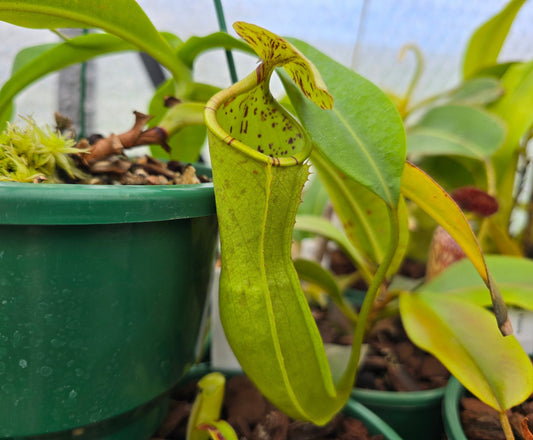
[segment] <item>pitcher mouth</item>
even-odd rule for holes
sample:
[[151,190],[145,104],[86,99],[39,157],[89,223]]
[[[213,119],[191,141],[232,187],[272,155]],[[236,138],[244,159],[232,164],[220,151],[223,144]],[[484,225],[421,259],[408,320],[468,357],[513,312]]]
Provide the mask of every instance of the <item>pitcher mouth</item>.
[[[255,72],[248,77],[213,96],[207,103],[204,110],[204,117],[207,128],[215,136],[227,145],[240,151],[252,159],[273,166],[280,167],[293,166],[303,163],[309,156],[313,147],[310,137],[297,120],[280,104],[273,98],[268,90],[268,81],[257,84],[257,76]],[[267,129],[283,122],[284,126],[279,128],[278,133],[288,132],[283,135],[289,137],[284,141],[280,141],[284,146],[279,148],[275,155],[273,150],[269,155],[268,150],[274,144],[262,145],[260,141],[254,150],[251,144],[257,139],[264,142],[270,137]],[[237,134],[233,134],[233,126],[228,129],[222,126],[218,118],[222,110],[233,112],[241,111],[241,125],[234,130]],[[248,111],[245,101],[256,101],[260,97],[265,100],[267,106]],[[271,123],[271,127],[266,126],[265,115],[272,117],[273,113],[277,117],[276,121]],[[260,131],[257,127],[265,128],[264,138]],[[251,135],[249,131],[257,131],[256,135]],[[248,124],[253,121],[258,121],[258,124]]]

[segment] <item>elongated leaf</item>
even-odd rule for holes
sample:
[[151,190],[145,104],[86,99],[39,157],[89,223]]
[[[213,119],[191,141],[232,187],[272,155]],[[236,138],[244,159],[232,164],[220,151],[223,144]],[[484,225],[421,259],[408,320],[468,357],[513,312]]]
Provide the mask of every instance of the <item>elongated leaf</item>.
[[203,37],[193,36],[186,40],[184,44],[180,46],[177,52],[177,56],[192,70],[194,62],[198,56],[206,51],[216,49],[224,49],[228,50],[235,49],[248,53],[254,54],[253,49],[243,41],[235,38],[224,32],[216,32]]
[[[196,162],[199,160],[200,152],[205,142],[207,130],[203,124],[201,125],[193,125],[183,126],[166,141],[171,150],[169,155],[161,146],[157,145],[150,146],[151,154],[156,157],[173,160],[180,160],[186,162]],[[161,122],[169,110],[164,104],[166,96],[175,96],[176,91],[175,82],[171,79],[163,83],[156,91],[152,98],[149,108],[149,114],[154,117],[148,123],[149,127],[155,127]],[[209,97],[215,94],[219,89],[213,88],[209,88],[210,92]],[[191,86],[193,89],[197,85],[193,83]],[[195,96],[188,96],[195,101]],[[182,122],[186,122],[185,117]]]
[[[513,305],[533,310],[533,261],[525,258],[497,255],[489,255],[485,257],[488,268],[498,285],[505,301],[509,305]],[[452,265],[436,277],[420,287],[419,291],[451,294],[459,296],[466,300],[472,301],[479,305],[487,306],[491,304],[486,294],[486,290],[471,262],[464,260]]]
[[498,411],[501,412],[525,400],[533,390],[533,368],[530,360],[514,336],[503,337],[494,325],[492,314],[483,308],[451,296],[427,292],[423,293],[401,293],[400,298],[400,310],[403,324],[410,339],[418,346],[436,356],[457,379],[478,398]]
[[498,79],[493,77],[486,76],[473,78],[464,82],[448,96],[449,103],[454,104],[477,106],[483,106],[492,102],[493,102],[502,97],[505,91]]
[[504,120],[508,128],[507,135],[504,143],[494,156],[492,161],[496,176],[500,206],[500,212],[494,217],[503,228],[507,228],[513,204],[513,196],[517,159],[517,151],[520,146],[520,140],[533,124],[533,112],[529,111],[533,106],[533,61],[523,64],[517,63],[508,68],[502,79],[502,84],[506,91],[504,97],[488,108],[503,120]]
[[511,66],[506,72],[502,78],[502,84],[506,91],[505,95],[497,102],[493,105],[489,107],[491,111],[500,117],[507,123],[508,129],[508,135],[506,141],[500,152],[502,156],[509,156],[512,151],[517,148],[518,142],[523,135],[531,126],[533,122],[533,113],[527,110],[528,106],[533,105],[533,61],[526,63],[517,63]]
[[[355,263],[367,281],[370,282],[371,276],[384,259],[390,239],[390,229],[388,207],[382,199],[362,185],[339,170],[327,159],[316,150],[312,153],[311,158],[320,178],[327,190],[331,201],[342,223],[345,232],[349,240],[360,255]],[[402,221],[400,241],[397,252],[397,257],[389,270],[389,275],[394,274],[401,263],[407,247],[408,235],[406,209],[404,203],[399,203],[398,210]]]
[[309,260],[297,259],[294,264],[300,278],[301,279],[316,285],[322,289],[349,320],[354,323],[357,321],[357,315],[352,308],[349,302],[344,298],[337,282],[331,273],[320,265],[319,264]]
[[295,230],[319,235],[335,242],[343,251],[346,255],[362,273],[366,280],[370,280],[375,269],[371,261],[367,260],[357,247],[356,248],[343,232],[336,227],[329,221],[322,217],[310,215],[299,215],[296,217]]
[[133,0],[94,0],[90,2],[83,0],[0,0],[0,20],[24,27],[35,28],[53,29],[67,27],[78,27],[100,28],[123,39],[149,54],[169,69],[177,80],[190,80],[190,74],[186,66],[175,56],[171,47],[159,33],[139,5]]
[[419,122],[409,130],[407,139],[408,153],[418,155],[455,155],[469,157],[481,160],[488,158],[500,147],[505,137],[505,129],[501,121],[496,117],[487,112],[477,108],[459,105],[447,105],[434,108],[427,112]]
[[328,196],[326,191],[319,178],[315,175],[310,175],[310,181],[306,186],[304,190],[303,200],[299,208],[298,213],[300,215],[314,215],[319,216],[323,215],[327,205],[328,200]]
[[13,76],[5,83],[0,91],[0,113],[3,113],[17,94],[35,81],[51,73],[73,64],[85,61],[97,56],[121,51],[136,50],[134,46],[117,37],[107,34],[89,34],[73,38],[63,43],[45,45],[26,49],[22,54],[23,60],[18,62]]
[[400,180],[405,156],[405,135],[400,115],[390,100],[378,87],[309,45],[298,40],[290,39],[317,67],[323,74],[335,102],[333,112],[325,112],[308,104],[302,95],[286,75],[281,75],[281,79],[297,113],[322,155],[327,157],[339,170],[383,199],[388,206],[396,207],[399,199]]
[[220,313],[226,336],[240,364],[246,373],[268,399],[290,416],[324,425],[342,408],[349,397],[355,376],[361,345],[355,346],[346,372],[336,387],[333,381],[324,348],[291,259],[292,230],[303,186],[308,177],[308,166],[305,162],[312,148],[311,141],[299,123],[275,101],[267,88],[274,66],[288,67],[308,96],[322,106],[331,105],[331,99],[316,70],[285,40],[257,26],[238,23],[235,28],[265,59],[251,75],[217,94],[206,104],[205,117],[208,131],[221,244]]
[[524,256],[524,252],[520,242],[516,238],[511,236],[509,229],[502,226],[500,222],[496,222],[493,215],[485,220],[487,225],[487,230],[489,231],[490,239],[493,241],[497,248],[499,253],[506,255],[517,256]]
[[526,0],[510,0],[502,10],[477,29],[471,38],[464,55],[463,66],[463,78],[471,78],[477,71],[496,63],[498,56],[516,15]]
[[460,209],[450,196],[434,181],[422,171],[406,161],[402,182],[402,193],[429,215],[449,233],[464,251],[482,278],[489,289],[498,325],[503,334],[512,334],[512,328],[507,315],[506,307],[496,284],[488,271],[484,257],[478,242],[466,218]]
[[[11,74],[12,76],[19,70],[27,64],[31,63],[36,58],[43,53],[55,46],[57,43],[50,43],[26,48],[23,49],[17,53],[14,59]],[[5,130],[6,122],[11,120],[14,112],[14,103],[10,99],[9,103],[0,107],[0,130]],[[2,92],[0,90],[0,97]]]

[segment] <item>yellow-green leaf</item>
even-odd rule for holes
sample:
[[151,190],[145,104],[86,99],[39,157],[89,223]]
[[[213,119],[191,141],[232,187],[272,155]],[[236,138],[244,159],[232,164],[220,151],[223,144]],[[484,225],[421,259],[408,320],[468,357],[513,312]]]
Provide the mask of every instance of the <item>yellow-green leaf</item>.
[[367,259],[352,243],[344,233],[330,222],[324,218],[313,215],[298,215],[296,219],[295,228],[296,231],[303,231],[319,235],[335,242],[343,250],[353,263],[362,273],[365,280],[370,281],[375,268],[370,260]]
[[430,292],[412,293],[403,292],[400,296],[400,310],[403,324],[410,339],[418,346],[436,356],[457,379],[478,398],[498,411],[501,412],[525,400],[533,391],[533,368],[530,360],[514,336],[503,337],[494,324],[492,314],[484,308],[455,297]]
[[477,72],[484,68],[495,64],[501,49],[517,13],[525,2],[525,0],[511,0],[507,4],[501,11],[486,22],[475,31],[471,38],[464,55],[463,68],[463,76],[466,80],[471,77]]
[[506,307],[496,284],[493,280],[487,268],[483,254],[476,237],[463,213],[450,196],[437,183],[421,170],[409,162],[406,161],[402,178],[401,190],[405,197],[411,200],[430,216],[450,234],[463,250],[482,278],[489,289],[498,325],[503,334],[512,334],[512,328],[507,315]]
[[[390,240],[390,229],[388,208],[385,202],[373,192],[340,170],[320,152],[313,150],[311,159],[327,191],[336,213],[340,218],[345,233],[356,253],[352,252],[355,264],[369,283],[375,270],[382,262]],[[393,275],[397,270],[403,259],[407,246],[408,239],[407,216],[405,202],[401,198],[397,208],[401,223],[400,232],[400,240],[395,260],[388,271],[388,275]]]
[[507,123],[507,135],[503,144],[492,157],[492,165],[494,169],[500,205],[500,210],[492,219],[502,227],[507,229],[514,204],[513,192],[515,188],[515,183],[518,152],[521,140],[533,124],[533,113],[529,109],[533,108],[533,60],[526,63],[516,63],[509,67],[502,78],[502,84],[506,92],[502,98],[489,106],[489,109]]
[[349,320],[354,323],[357,321],[357,315],[352,308],[349,302],[344,297],[337,282],[330,271],[324,268],[319,264],[311,260],[299,259],[294,260],[294,264],[300,278],[301,279],[317,286],[322,289]]
[[[502,255],[489,255],[485,257],[489,269],[494,279],[498,284],[506,304],[525,308],[533,310],[533,261],[529,259]],[[419,291],[442,293],[449,295],[456,295],[464,299],[483,306],[490,306],[492,301],[487,297],[485,287],[470,261],[465,259],[452,265],[434,278],[420,287]]]

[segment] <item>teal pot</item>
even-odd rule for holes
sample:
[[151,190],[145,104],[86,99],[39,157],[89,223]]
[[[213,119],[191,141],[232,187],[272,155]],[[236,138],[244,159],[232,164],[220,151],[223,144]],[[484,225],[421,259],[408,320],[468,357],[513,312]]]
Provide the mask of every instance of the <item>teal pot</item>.
[[195,359],[217,238],[217,225],[212,184],[180,186],[104,186],[1,183],[0,189],[0,439],[62,438],[146,440],[160,423],[167,409],[167,392],[181,379]]
[[404,392],[371,390],[356,388],[352,393],[351,397],[374,412],[388,424],[405,440],[441,440],[443,429],[442,422],[441,407],[445,391],[445,386],[438,389],[418,391]]
[[[402,440],[402,437],[397,434],[390,426],[371,410],[353,399],[350,399],[343,410],[344,414],[359,420],[363,422],[367,428],[370,434],[375,435],[381,434],[385,440]],[[201,364],[193,367],[182,383],[198,379],[214,370],[207,364]],[[242,370],[225,370],[221,372],[226,376],[230,377],[238,374],[242,374]]]
[[[351,396],[355,400],[361,403],[374,412],[393,428],[404,440],[441,440],[443,429],[441,413],[441,408],[445,390],[445,386],[437,389],[405,392],[372,390],[359,388],[354,389]],[[362,304],[366,292],[350,289],[347,293],[347,298],[356,305]]]
[[442,411],[442,416],[445,430],[448,440],[468,440],[463,430],[460,418],[460,401],[466,391],[462,384],[454,377],[451,377],[446,388]]

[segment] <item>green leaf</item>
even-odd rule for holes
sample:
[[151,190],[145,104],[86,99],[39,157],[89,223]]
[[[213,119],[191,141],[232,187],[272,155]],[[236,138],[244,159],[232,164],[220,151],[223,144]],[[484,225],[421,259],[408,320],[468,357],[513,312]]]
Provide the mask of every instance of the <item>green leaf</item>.
[[[516,64],[516,62],[503,62],[505,63],[500,63],[488,66],[482,69],[476,73],[476,77],[482,77],[486,76],[501,79],[506,72],[512,65]],[[504,92],[505,94],[505,89]]]
[[336,227],[329,221],[322,217],[311,215],[299,215],[296,217],[295,230],[319,235],[335,242],[343,251],[346,255],[362,273],[367,281],[371,280],[373,271],[375,269],[358,248],[354,246],[344,233]]
[[186,80],[190,78],[189,69],[176,57],[172,48],[155,28],[140,6],[133,0],[94,0],[90,2],[83,0],[0,0],[0,20],[24,27],[51,29],[68,27],[99,28],[128,42],[150,55],[171,71],[176,80]]
[[304,189],[303,200],[298,210],[298,214],[303,215],[313,215],[320,216],[324,213],[328,200],[328,196],[326,191],[320,180],[317,176],[312,174],[310,177],[310,181]]
[[13,74],[9,80],[5,83],[0,91],[0,113],[4,113],[11,104],[14,97],[21,91],[35,81],[51,73],[73,64],[88,60],[96,56],[129,50],[135,50],[135,47],[117,37],[107,34],[90,34],[72,38],[63,43],[43,45],[25,49],[17,56]]
[[486,76],[472,78],[464,82],[448,96],[449,103],[454,104],[477,106],[483,106],[493,102],[502,97],[505,92],[500,82],[497,78]]
[[438,155],[434,156],[426,155],[416,162],[417,166],[422,169],[443,187],[447,192],[465,186],[475,186],[481,189],[487,189],[487,182],[486,163],[483,163],[476,159],[468,158],[462,156]]
[[445,105],[447,106],[436,107],[428,111],[417,124],[408,130],[407,145],[409,154],[418,155],[454,155],[474,158],[482,161],[490,157],[501,145],[505,137],[505,129],[501,121],[496,117],[487,112],[477,108],[459,105]]
[[317,263],[309,260],[299,259],[294,260],[294,264],[300,278],[301,279],[316,285],[322,289],[331,299],[339,309],[351,322],[355,323],[357,320],[357,315],[353,310],[350,304],[343,296],[338,283],[330,272]]
[[[355,180],[350,178],[339,170],[327,159],[316,150],[312,153],[311,158],[320,178],[327,190],[335,211],[339,217],[347,237],[358,253],[352,256],[358,258],[353,262],[361,272],[367,282],[371,281],[372,276],[376,269],[382,262],[387,250],[390,239],[390,229],[388,207],[382,199]],[[390,266],[389,275],[395,273],[402,260],[407,247],[408,236],[407,223],[407,215],[404,204],[400,203],[397,208],[401,214],[402,223],[400,241],[395,262]]]
[[497,115],[507,123],[508,129],[508,135],[505,144],[501,150],[502,155],[508,156],[517,146],[520,139],[533,123],[533,113],[527,109],[533,105],[533,61],[526,63],[517,63],[511,66],[506,72],[502,78],[502,84],[506,92],[504,96],[489,108],[493,113]]
[[489,110],[501,118],[507,125],[507,135],[504,143],[494,155],[492,161],[495,172],[500,206],[500,212],[495,216],[499,221],[502,227],[507,228],[511,211],[514,205],[513,196],[517,159],[517,152],[522,138],[533,125],[533,114],[530,110],[533,106],[533,61],[526,63],[518,63],[511,65],[502,78],[502,84],[507,93],[495,103],[489,106]]
[[[174,133],[166,133],[171,136],[166,140],[171,149],[170,154],[158,145],[150,145],[151,154],[155,157],[186,162],[197,162],[206,139],[206,129],[204,124],[183,126],[187,121],[187,115],[183,114],[180,123],[173,125],[173,129],[178,131]],[[152,98],[149,108],[149,114],[154,117],[149,121],[149,127],[154,127],[159,125],[170,110],[164,104],[166,97],[175,95],[175,84],[172,79],[163,83],[156,91]],[[213,92],[208,96],[213,96]]]
[[463,213],[453,200],[440,186],[421,170],[408,162],[406,162],[402,182],[402,192],[406,198],[410,199],[430,216],[450,234],[463,250],[472,263],[490,291],[491,298],[498,325],[503,334],[509,334],[513,331],[509,322],[505,305],[497,286],[488,270],[484,257],[476,237]]
[[477,71],[496,63],[498,56],[516,15],[526,0],[511,0],[507,4],[501,11],[477,29],[470,39],[464,56],[463,67],[463,78],[471,78]]
[[[489,255],[485,257],[488,268],[499,287],[506,304],[533,310],[533,261],[525,258],[497,255]],[[452,294],[482,306],[488,306],[492,303],[487,296],[485,287],[469,260],[462,260],[450,266],[440,274],[419,288],[419,291]]]
[[256,53],[246,43],[241,40],[235,38],[225,32],[216,32],[203,37],[193,36],[186,40],[184,44],[179,47],[177,54],[184,63],[186,65],[192,70],[194,62],[198,56],[206,51],[216,49],[224,49],[229,50],[236,49],[248,53]]
[[327,157],[339,170],[383,199],[387,205],[394,207],[398,205],[400,182],[405,154],[405,134],[401,118],[391,101],[377,86],[303,42],[294,39],[290,39],[317,67],[322,73],[331,93],[335,100],[333,111],[325,112],[308,104],[302,96],[285,75],[281,75],[281,79],[299,117],[323,156]]
[[457,379],[478,398],[498,411],[501,412],[525,400],[533,391],[533,368],[530,360],[514,336],[502,336],[494,324],[494,319],[491,313],[483,308],[451,296],[427,292],[414,294],[405,292],[400,295],[400,311],[403,324],[410,339],[418,346],[436,356]]
[[[25,48],[18,52],[14,59],[11,74],[12,76],[19,70],[27,64],[31,63],[37,57],[48,50],[57,45],[57,43],[50,43],[41,45]],[[6,126],[6,122],[11,120],[14,112],[14,104],[11,99],[8,104],[0,107],[0,130],[3,131]],[[1,98],[2,91],[0,91],[0,96]]]
[[179,102],[169,108],[157,125],[158,129],[166,135],[170,141],[170,159],[179,160],[183,162],[198,162],[200,153],[206,134],[203,116],[204,104],[195,102]]

